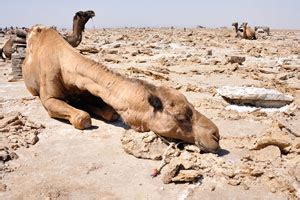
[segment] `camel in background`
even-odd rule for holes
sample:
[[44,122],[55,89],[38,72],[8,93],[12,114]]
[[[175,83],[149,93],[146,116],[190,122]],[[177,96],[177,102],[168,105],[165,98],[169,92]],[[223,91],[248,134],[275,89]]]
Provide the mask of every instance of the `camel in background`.
[[15,50],[13,49],[13,45],[16,44],[26,44],[26,40],[27,30],[23,29],[17,29],[15,32],[16,35],[14,35],[4,44],[3,48],[0,49],[0,58],[4,59],[2,60],[11,59],[12,54]]
[[88,21],[90,19],[95,16],[95,15],[94,11],[90,10],[86,11],[81,11],[77,12],[73,18],[73,30],[72,34],[63,36],[66,41],[73,47],[76,47],[81,43],[82,39],[82,32],[84,31],[85,27],[85,25]]
[[256,40],[257,38],[256,39],[256,34],[254,30],[253,30],[250,26],[249,27],[247,22],[243,22],[245,23],[242,23],[243,31],[243,38],[245,39],[252,40]]

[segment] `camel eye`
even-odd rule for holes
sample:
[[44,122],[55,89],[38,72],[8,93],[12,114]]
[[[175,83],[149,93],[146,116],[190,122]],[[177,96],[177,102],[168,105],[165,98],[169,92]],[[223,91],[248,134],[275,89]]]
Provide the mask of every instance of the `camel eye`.
[[186,114],[186,117],[190,119],[193,115],[193,113],[191,109],[189,108],[187,108],[186,112],[185,116]]

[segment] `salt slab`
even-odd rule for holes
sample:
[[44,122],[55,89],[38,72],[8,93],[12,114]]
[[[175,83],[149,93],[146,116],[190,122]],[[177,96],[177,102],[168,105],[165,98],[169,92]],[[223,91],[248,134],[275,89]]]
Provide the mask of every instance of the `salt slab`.
[[269,89],[252,87],[237,87],[225,86],[217,89],[217,93],[223,97],[224,99],[230,103],[241,105],[249,105],[262,107],[273,108],[279,108],[291,103],[294,99],[291,95],[285,94],[273,89]]

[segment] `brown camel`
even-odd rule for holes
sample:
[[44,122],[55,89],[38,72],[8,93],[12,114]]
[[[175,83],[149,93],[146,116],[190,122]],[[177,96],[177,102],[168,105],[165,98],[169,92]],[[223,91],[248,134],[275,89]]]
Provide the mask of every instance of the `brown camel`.
[[245,22],[242,24],[243,28],[243,38],[246,39],[250,40],[254,40],[258,39],[256,37],[255,31],[249,26],[248,27],[248,23]]
[[88,11],[80,11],[76,13],[73,19],[73,31],[71,35],[68,35],[64,36],[64,38],[71,46],[76,47],[81,43],[82,39],[82,32],[83,32],[85,28],[85,24],[87,23],[89,19],[95,16],[95,15],[94,11],[90,10]]
[[179,91],[162,85],[158,87],[140,80],[128,78],[113,72],[103,65],[83,56],[73,48],[53,29],[44,27],[34,26],[29,33],[27,41],[26,57],[23,66],[23,76],[27,89],[34,95],[39,96],[43,105],[51,117],[69,120],[72,125],[76,128],[81,129],[89,128],[91,125],[90,113],[100,117],[107,121],[115,120],[116,116],[120,115],[124,122],[137,131],[152,131],[162,136],[178,139],[191,143],[197,144],[203,151],[216,152],[219,148],[219,134],[218,129],[215,124],[195,109]]
[[20,44],[26,44],[26,37],[27,33],[26,30],[18,30],[20,29],[16,30],[16,35],[14,35],[4,44],[3,48],[0,49],[0,58],[4,59],[2,60],[11,59],[12,52],[14,52],[13,45],[17,43]]

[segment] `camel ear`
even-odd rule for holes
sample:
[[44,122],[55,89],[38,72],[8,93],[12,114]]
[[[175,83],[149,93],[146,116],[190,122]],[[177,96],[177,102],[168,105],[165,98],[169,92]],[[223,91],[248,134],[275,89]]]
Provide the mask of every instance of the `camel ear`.
[[148,98],[148,101],[151,106],[153,106],[155,112],[158,111],[162,111],[163,109],[163,105],[160,99],[158,99],[160,98],[151,94]]

